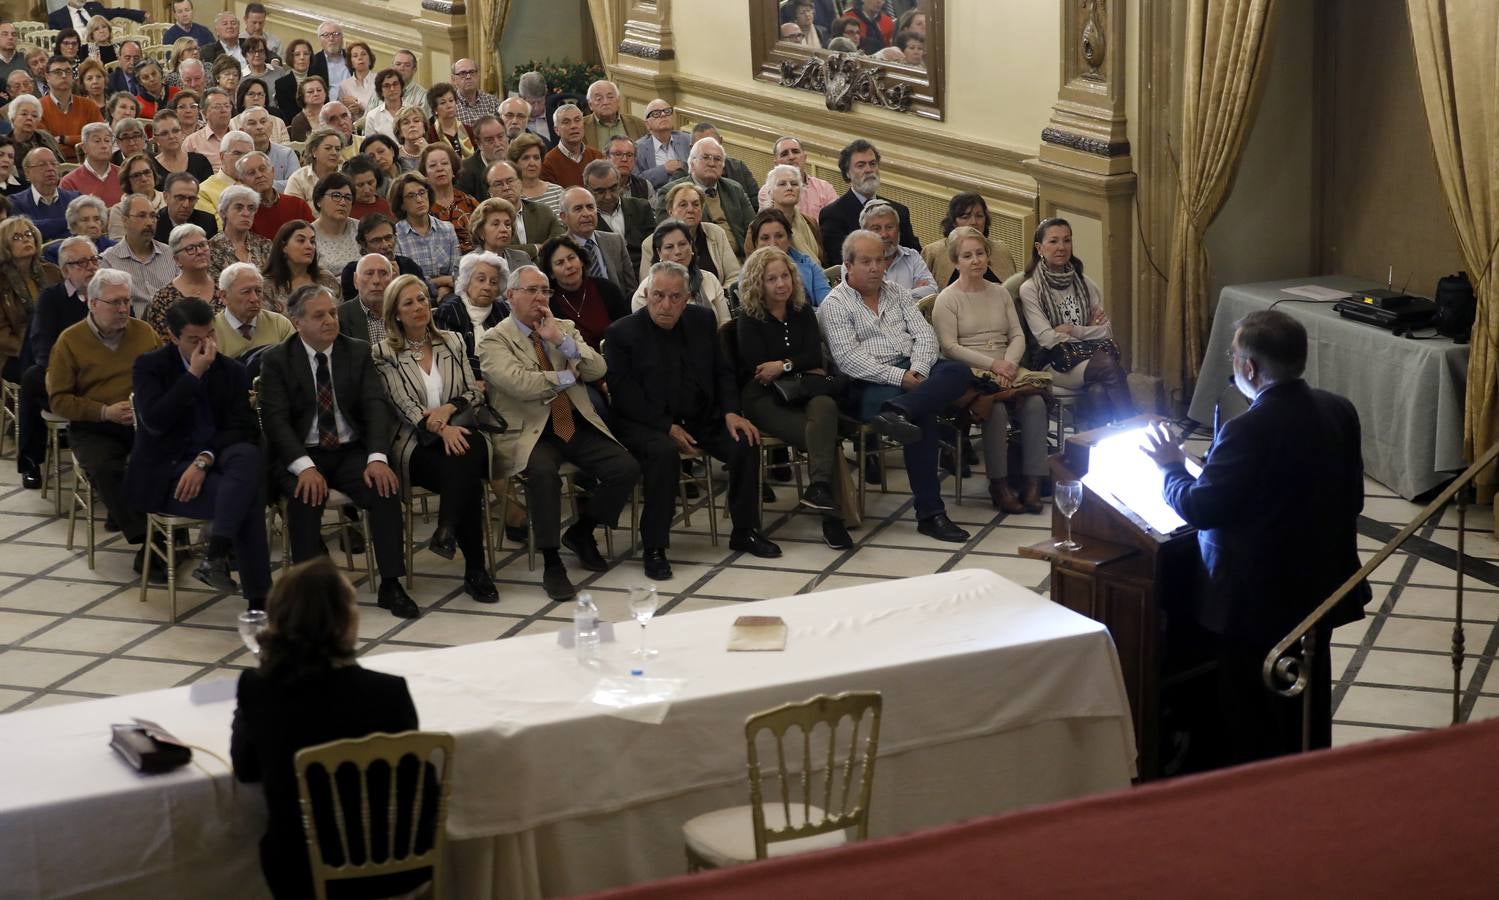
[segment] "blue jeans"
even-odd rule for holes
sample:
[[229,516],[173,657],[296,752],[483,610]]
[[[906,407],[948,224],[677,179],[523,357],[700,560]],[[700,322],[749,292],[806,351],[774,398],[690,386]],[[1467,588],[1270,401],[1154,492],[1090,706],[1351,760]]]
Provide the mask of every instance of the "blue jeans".
[[[910,392],[899,386],[856,380],[851,382],[848,411],[861,421],[869,421],[887,405],[899,411],[922,430],[922,438],[904,448],[904,459],[914,498],[915,515],[918,521],[945,512],[937,471],[938,443],[937,415],[945,411],[967,391],[972,381],[972,372],[967,366],[947,360],[937,360],[924,380]],[[909,368],[909,360],[902,359],[893,364],[900,368]]]

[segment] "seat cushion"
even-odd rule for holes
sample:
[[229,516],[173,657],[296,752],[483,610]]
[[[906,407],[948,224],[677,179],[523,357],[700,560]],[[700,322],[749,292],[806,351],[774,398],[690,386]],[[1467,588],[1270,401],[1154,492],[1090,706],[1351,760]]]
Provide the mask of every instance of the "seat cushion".
[[[713,866],[721,867],[755,860],[755,853],[751,805],[746,805],[714,811],[691,819],[683,827],[684,840],[690,849]],[[840,830],[820,835],[769,844],[767,850],[770,857],[784,856],[841,846],[847,842],[847,831]],[[764,805],[766,828],[772,830],[783,828],[786,824],[782,806],[778,803]],[[813,806],[810,815],[812,821],[821,821],[825,815],[821,809]],[[800,804],[792,804],[793,821],[801,825]]]

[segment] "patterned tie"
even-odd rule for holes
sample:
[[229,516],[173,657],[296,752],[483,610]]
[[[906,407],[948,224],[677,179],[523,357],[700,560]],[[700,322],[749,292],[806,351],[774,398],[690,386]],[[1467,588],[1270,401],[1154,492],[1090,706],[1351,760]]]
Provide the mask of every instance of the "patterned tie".
[[589,274],[595,278],[608,279],[608,272],[602,258],[602,253],[595,239],[590,237],[584,245],[589,258]]
[[706,197],[713,198],[717,198],[719,191],[717,186],[705,188]]
[[[576,430],[573,403],[564,390],[559,392],[552,400],[550,406],[551,422],[554,434],[565,443],[570,441]],[[547,355],[541,337],[533,331],[531,337],[533,348],[542,371],[547,372],[555,371]]]
[[337,449],[340,444],[336,423],[335,400],[326,353],[319,352],[315,354],[318,410],[317,416],[320,447],[327,449]]
[[253,335],[254,327],[252,323],[245,322],[238,325],[238,331],[243,338],[248,341],[253,339]]

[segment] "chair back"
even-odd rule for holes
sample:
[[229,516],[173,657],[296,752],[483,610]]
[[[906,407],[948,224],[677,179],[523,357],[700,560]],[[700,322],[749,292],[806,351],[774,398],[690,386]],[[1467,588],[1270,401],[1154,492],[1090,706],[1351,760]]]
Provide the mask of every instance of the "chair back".
[[824,268],[824,274],[830,286],[835,287],[841,283],[843,279],[843,269],[841,265],[835,265],[833,266]]
[[1039,371],[1045,368],[1049,361],[1047,352],[1040,345],[1031,329],[1026,317],[1019,292],[1027,277],[1023,271],[1019,271],[1005,278],[1003,286],[1012,298],[1015,314],[1021,323],[1026,343],[1026,351],[1021,363],[1022,367],[1035,371]]
[[[411,731],[398,734],[374,734],[358,739],[335,741],[299,750],[294,759],[300,808],[307,841],[316,898],[326,900],[328,882],[387,875],[431,867],[432,897],[442,897],[442,856],[446,844],[445,823],[455,739],[448,733]],[[383,799],[384,805],[372,807],[372,786],[376,804]],[[336,859],[327,856],[330,849],[337,853]]]
[[[878,692],[845,692],[834,696],[818,695],[802,703],[789,704],[749,717],[745,727],[756,860],[767,858],[768,844],[854,828],[857,840],[867,838],[869,808],[882,709],[882,695]],[[774,739],[775,757],[773,773],[779,782],[778,793],[786,827],[772,830],[766,827],[762,786],[765,779],[757,746],[759,737],[766,732]],[[789,771],[786,746],[789,731],[799,731],[801,750]],[[814,745],[825,744],[826,754],[814,768]],[[839,730],[845,719],[849,720],[846,743],[839,740]],[[820,807],[823,816],[817,821],[814,806]],[[793,806],[800,807],[800,816],[793,816]],[[860,730],[866,733],[861,747]]]

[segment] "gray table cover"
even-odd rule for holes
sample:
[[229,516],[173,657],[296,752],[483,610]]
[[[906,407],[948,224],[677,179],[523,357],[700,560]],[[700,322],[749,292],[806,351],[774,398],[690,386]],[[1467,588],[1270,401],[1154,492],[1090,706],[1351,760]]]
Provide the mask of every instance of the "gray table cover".
[[1467,465],[1462,455],[1463,408],[1469,348],[1445,338],[1412,341],[1379,328],[1339,317],[1332,304],[1308,301],[1283,289],[1313,284],[1347,292],[1379,286],[1367,280],[1338,275],[1224,286],[1215,312],[1210,337],[1189,411],[1190,417],[1201,424],[1211,424],[1215,405],[1231,374],[1227,356],[1236,322],[1245,315],[1281,301],[1276,308],[1296,317],[1307,328],[1309,341],[1306,381],[1313,386],[1345,396],[1354,403],[1361,420],[1363,460],[1366,474],[1409,500],[1433,488]]

